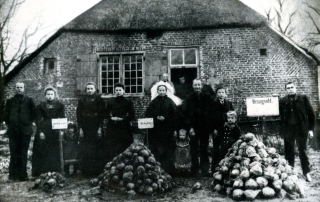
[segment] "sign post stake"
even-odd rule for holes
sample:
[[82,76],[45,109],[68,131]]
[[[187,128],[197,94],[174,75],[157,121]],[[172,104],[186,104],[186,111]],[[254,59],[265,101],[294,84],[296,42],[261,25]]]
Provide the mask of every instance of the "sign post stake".
[[149,148],[149,144],[148,135],[148,129],[146,129],[146,142],[147,148]]
[[61,173],[64,175],[65,174],[64,171],[64,166],[63,151],[63,142],[62,144],[63,139],[61,134],[61,130],[59,130],[59,140],[60,154],[61,169]]
[[56,119],[52,119],[52,129],[54,130],[58,130],[59,138],[59,143],[60,159],[61,169],[61,173],[64,174],[64,167],[63,150],[63,138],[61,134],[61,129],[67,129],[68,123],[67,118],[58,118]]

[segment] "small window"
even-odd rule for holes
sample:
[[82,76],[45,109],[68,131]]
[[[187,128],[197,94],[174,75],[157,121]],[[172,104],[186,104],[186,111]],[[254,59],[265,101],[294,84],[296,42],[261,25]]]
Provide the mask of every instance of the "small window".
[[267,54],[267,49],[263,48],[264,49],[260,49],[260,56],[266,56]]
[[44,75],[49,75],[55,73],[56,65],[56,59],[52,58],[48,59],[45,59],[44,64]]
[[170,66],[172,67],[185,66],[183,67],[189,66],[193,66],[193,67],[198,65],[197,49],[193,48],[184,48],[180,49],[171,49],[169,53],[170,55]]

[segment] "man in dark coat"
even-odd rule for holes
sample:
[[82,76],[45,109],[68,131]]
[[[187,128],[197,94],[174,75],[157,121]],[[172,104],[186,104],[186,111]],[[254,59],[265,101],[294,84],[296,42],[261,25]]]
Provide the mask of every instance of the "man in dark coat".
[[284,85],[288,95],[287,95],[280,100],[280,112],[282,123],[282,127],[281,127],[284,136],[285,156],[286,160],[288,161],[289,165],[294,166],[295,156],[294,151],[295,141],[297,144],[299,152],[299,156],[303,172],[308,182],[312,181],[310,174],[310,165],[309,160],[307,154],[307,139],[313,137],[313,132],[315,124],[315,114],[312,107],[310,102],[306,95],[297,94],[295,84],[291,82]]
[[76,111],[77,119],[79,130],[80,147],[79,156],[80,164],[80,168],[84,174],[90,175],[94,175],[98,174],[103,171],[103,165],[101,160],[102,156],[101,149],[101,144],[100,140],[102,136],[102,130],[104,117],[105,107],[105,103],[101,97],[96,91],[96,84],[92,82],[88,82],[86,85],[86,91],[87,95],[82,98],[78,101],[78,106]]
[[185,83],[185,75],[184,77],[183,75],[179,77],[179,84],[175,85],[175,92],[176,96],[182,99],[183,101],[187,96],[187,95],[193,92],[192,86],[189,84]]
[[212,99],[215,99],[216,95],[216,94],[212,88],[210,84],[209,85],[206,78],[202,78],[201,80],[202,84],[202,92],[208,94],[209,94]]
[[107,134],[104,141],[108,147],[104,148],[105,151],[106,163],[111,160],[118,155],[123,152],[133,143],[133,139],[131,127],[131,122],[134,118],[134,109],[132,101],[128,99],[124,98],[124,85],[120,83],[116,83],[114,88],[116,96],[115,98],[111,98],[107,103],[106,111],[107,121],[108,119],[107,128]]
[[27,154],[32,133],[33,133],[32,123],[35,121],[36,113],[34,101],[30,98],[24,95],[24,83],[18,82],[16,85],[16,95],[13,97],[7,100],[4,113],[4,120],[8,126],[8,130],[7,133],[9,137],[10,160],[9,169],[9,180],[19,180],[23,181],[28,179],[26,166],[27,164]]
[[[188,125],[190,126],[190,134],[191,138],[190,143],[191,149],[192,163],[192,167],[191,174],[196,177],[199,173],[199,169],[200,167],[202,176],[206,176],[208,174],[209,164],[209,160],[207,150],[208,145],[209,141],[209,133],[212,133],[213,129],[213,101],[211,97],[207,94],[202,92],[202,85],[201,80],[195,79],[193,82],[193,86],[194,92],[188,95],[186,99],[182,105],[182,110],[186,117]],[[199,143],[200,141],[200,166],[198,159],[198,152]]]

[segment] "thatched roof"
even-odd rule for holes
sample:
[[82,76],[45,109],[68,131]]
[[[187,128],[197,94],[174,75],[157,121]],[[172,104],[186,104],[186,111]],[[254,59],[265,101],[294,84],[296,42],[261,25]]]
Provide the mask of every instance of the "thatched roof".
[[103,0],[67,24],[64,28],[68,30],[94,30],[98,31],[125,30],[161,30],[184,29],[196,28],[219,27],[258,26],[267,21],[263,16],[244,4],[238,0]]

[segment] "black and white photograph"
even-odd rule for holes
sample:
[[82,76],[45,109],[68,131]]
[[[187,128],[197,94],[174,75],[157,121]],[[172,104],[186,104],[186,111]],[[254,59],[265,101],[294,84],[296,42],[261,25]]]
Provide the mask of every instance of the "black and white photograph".
[[281,201],[318,202],[320,196],[320,0],[39,0],[0,0],[0,202],[44,202],[125,201],[148,202],[168,201],[172,202]]

